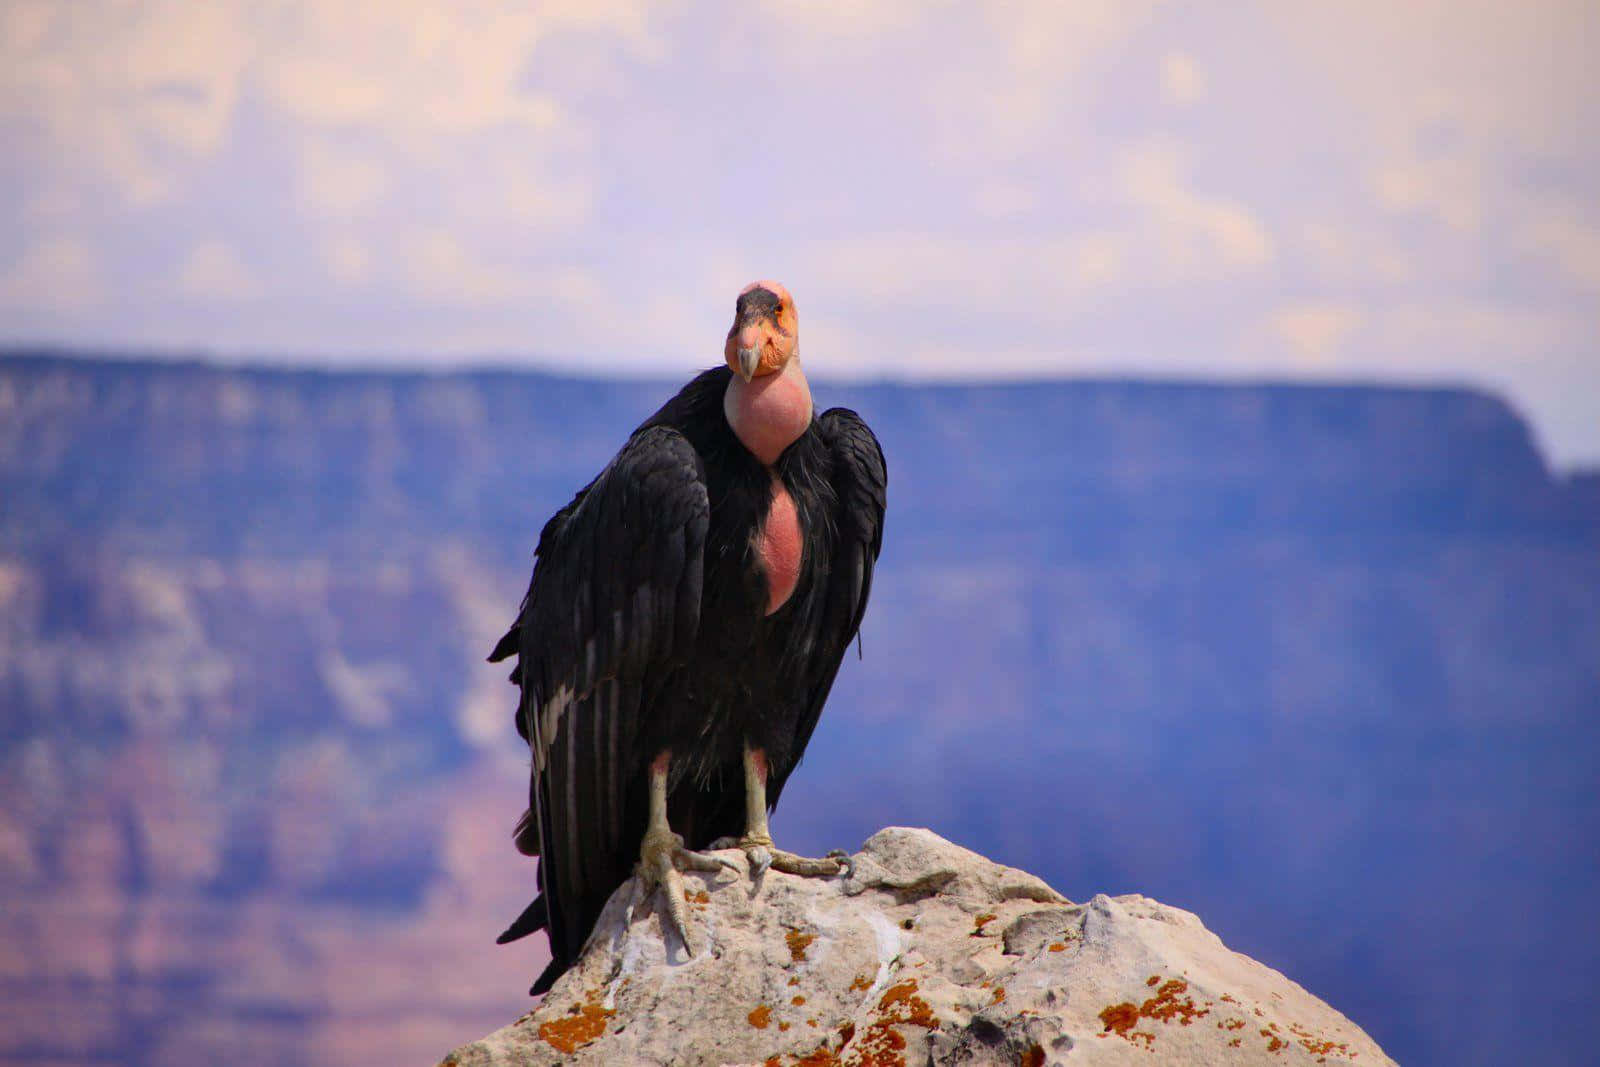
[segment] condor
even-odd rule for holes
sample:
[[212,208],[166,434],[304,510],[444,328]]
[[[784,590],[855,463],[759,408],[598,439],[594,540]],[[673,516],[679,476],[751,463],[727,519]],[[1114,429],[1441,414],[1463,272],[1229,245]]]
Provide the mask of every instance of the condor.
[[707,851],[730,847],[745,849],[754,878],[770,869],[802,876],[832,876],[846,869],[843,853],[809,859],[775,848],[767,821],[815,728],[841,661],[862,620],[882,539],[887,478],[879,442],[855,412],[838,408],[814,416],[810,390],[798,359],[796,307],[784,286],[761,280],[740,292],[721,367],[700,374],[639,427],[609,465],[544,526],[519,618],[490,654],[492,663],[516,655],[512,680],[522,688],[516,726],[532,750],[530,800],[514,836],[522,853],[540,856],[537,897],[499,939],[502,944],[548,927],[552,961],[530,991],[542,994],[577,959],[610,894],[637,869],[642,887],[662,893],[661,916],[693,953],[680,871],[735,866]]

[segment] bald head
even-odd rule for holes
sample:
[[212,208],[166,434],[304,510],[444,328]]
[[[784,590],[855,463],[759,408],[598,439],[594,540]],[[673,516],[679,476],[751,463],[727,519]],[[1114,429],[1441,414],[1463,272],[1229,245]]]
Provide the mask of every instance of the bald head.
[[738,295],[734,320],[725,344],[725,359],[732,371],[746,381],[781,371],[797,353],[797,318],[792,298],[787,289],[778,282],[763,280],[748,284]]

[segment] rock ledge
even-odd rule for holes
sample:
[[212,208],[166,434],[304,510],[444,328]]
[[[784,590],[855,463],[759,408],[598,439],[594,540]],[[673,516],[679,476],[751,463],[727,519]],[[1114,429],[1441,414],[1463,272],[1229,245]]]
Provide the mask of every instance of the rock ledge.
[[443,1062],[454,1067],[574,1064],[837,1065],[962,1064],[1392,1064],[1363,1030],[1278,972],[1230,950],[1192,914],[1134,894],[1072,905],[1031,874],[999,865],[922,829],[883,829],[864,844],[849,880],[802,879],[768,872],[758,894],[731,873],[685,875],[701,955],[686,959],[677,940],[664,947],[659,917],[641,907],[631,928],[623,924],[631,883],[615,893],[583,958],[534,1009],[513,1024],[450,1053]]

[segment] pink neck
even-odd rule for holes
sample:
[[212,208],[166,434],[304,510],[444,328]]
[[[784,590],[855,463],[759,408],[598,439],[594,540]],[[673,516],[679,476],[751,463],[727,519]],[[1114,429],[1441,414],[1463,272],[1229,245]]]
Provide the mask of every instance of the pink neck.
[[784,450],[804,433],[811,421],[813,408],[809,387],[797,358],[791,358],[782,369],[774,373],[757,377],[747,383],[736,374],[731,380],[724,396],[725,416],[740,442],[767,467],[773,465]]

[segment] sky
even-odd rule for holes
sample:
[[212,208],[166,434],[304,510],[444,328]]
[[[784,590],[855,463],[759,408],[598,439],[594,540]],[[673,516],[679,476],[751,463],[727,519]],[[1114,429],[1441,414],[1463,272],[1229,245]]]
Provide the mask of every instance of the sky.
[[1579,0],[1366,0],[1226,3],[751,0],[726,5],[610,0],[528,2],[4,0],[0,17],[0,339],[335,366],[522,364],[607,375],[679,376],[717,361],[738,288],[755,277],[779,278],[796,294],[804,362],[818,376],[909,379],[1067,375],[1462,383],[1497,389],[1527,416],[1555,466],[1600,465],[1600,177],[1599,6]]

